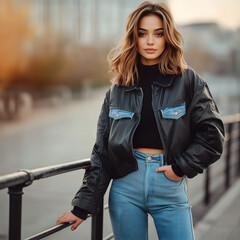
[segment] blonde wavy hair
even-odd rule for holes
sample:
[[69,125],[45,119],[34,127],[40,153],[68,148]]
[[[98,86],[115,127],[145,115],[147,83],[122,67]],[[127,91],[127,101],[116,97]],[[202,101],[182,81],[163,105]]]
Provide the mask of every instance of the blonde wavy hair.
[[163,52],[160,56],[159,69],[164,74],[183,74],[187,67],[186,63],[183,56],[183,45],[184,41],[182,35],[176,30],[173,17],[171,12],[169,8],[166,4],[162,3],[153,3],[149,1],[146,1],[141,4],[128,16],[126,26],[126,31],[123,37],[117,46],[111,50],[108,54],[107,58],[109,65],[109,72],[112,72],[114,76],[110,81],[117,84],[119,86],[125,86],[134,85],[134,79],[139,77],[137,66],[137,62],[139,58],[139,55],[137,47],[138,29],[139,23],[142,17],[149,15],[156,15],[160,17],[163,23],[165,42],[166,40],[165,48]]

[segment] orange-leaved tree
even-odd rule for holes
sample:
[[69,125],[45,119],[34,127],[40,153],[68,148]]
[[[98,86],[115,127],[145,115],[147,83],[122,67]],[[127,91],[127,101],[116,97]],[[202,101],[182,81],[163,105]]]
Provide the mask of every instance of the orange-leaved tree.
[[30,25],[29,16],[29,11],[30,7],[29,2],[19,3],[15,1],[11,0],[1,0],[0,9],[0,92],[10,83],[13,76],[14,72],[23,70],[27,64],[27,57],[25,57],[26,49],[29,39],[34,35],[35,29]]

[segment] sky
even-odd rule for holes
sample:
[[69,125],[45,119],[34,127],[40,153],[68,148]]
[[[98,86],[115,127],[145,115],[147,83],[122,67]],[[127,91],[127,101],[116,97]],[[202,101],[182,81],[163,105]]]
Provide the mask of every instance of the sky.
[[174,19],[177,24],[186,24],[192,22],[199,22],[215,21],[224,27],[229,28],[235,31],[240,25],[240,0],[169,0],[168,4],[173,12]]

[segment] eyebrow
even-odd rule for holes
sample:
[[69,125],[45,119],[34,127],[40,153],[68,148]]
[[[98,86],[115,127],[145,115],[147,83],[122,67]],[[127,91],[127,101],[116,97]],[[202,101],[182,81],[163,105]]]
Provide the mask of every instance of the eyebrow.
[[[147,31],[149,30],[142,28],[138,28],[138,30]],[[165,28],[157,28],[159,29],[155,29],[154,31],[163,30]]]

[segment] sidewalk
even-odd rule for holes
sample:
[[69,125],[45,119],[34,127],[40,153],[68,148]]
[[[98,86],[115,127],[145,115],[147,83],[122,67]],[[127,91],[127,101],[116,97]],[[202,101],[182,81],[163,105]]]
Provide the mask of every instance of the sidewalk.
[[[47,125],[52,122],[56,122],[57,120],[68,116],[68,114],[73,114],[73,112],[77,113],[80,105],[84,105],[88,106],[92,102],[101,101],[103,103],[104,95],[108,88],[108,86],[104,86],[96,89],[88,89],[84,94],[82,98],[75,100],[73,100],[67,103],[54,106],[48,105],[42,107],[38,107],[34,109],[26,116],[22,118],[10,121],[0,121],[0,137],[4,136],[18,133],[20,131],[22,132],[30,130],[40,126]],[[100,112],[100,107],[98,111]]]
[[240,179],[238,179],[215,205],[204,217],[195,227],[195,232],[196,240],[240,240]]

